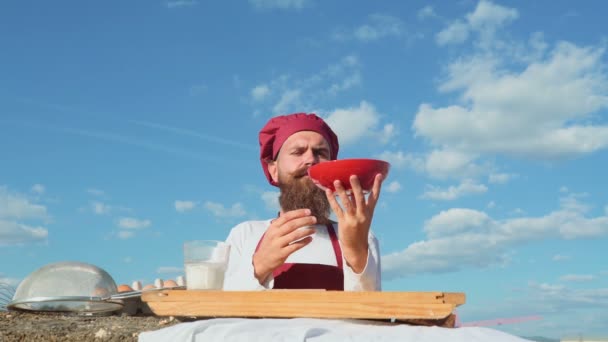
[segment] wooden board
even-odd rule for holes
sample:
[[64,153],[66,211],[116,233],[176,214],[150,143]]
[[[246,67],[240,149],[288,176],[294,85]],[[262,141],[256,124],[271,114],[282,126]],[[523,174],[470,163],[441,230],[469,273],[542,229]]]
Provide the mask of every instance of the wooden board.
[[231,317],[255,317],[278,318],[297,317],[355,319],[442,320],[451,315],[455,307],[465,303],[465,293],[427,292],[362,292],[340,291],[306,290],[229,291],[178,290],[145,291],[142,295],[142,300],[154,314],[161,316]]

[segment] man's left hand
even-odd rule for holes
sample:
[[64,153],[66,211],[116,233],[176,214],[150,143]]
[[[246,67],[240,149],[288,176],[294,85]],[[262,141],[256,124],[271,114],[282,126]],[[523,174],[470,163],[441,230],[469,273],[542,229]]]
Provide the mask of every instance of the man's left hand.
[[339,236],[343,255],[348,265],[357,273],[361,273],[365,268],[368,256],[368,236],[371,225],[373,215],[380,193],[382,180],[382,175],[379,174],[375,177],[373,186],[371,191],[366,198],[357,175],[350,176],[351,194],[349,195],[339,180],[334,181],[334,187],[342,205],[341,207],[334,194],[330,189],[326,190],[326,195],[332,209],[338,218]]

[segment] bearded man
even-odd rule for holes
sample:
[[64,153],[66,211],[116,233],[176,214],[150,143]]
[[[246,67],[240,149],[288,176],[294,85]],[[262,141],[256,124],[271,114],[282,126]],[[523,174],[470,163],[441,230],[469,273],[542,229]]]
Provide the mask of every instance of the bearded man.
[[[270,184],[280,188],[279,204],[281,209],[277,217],[262,221],[246,221],[234,227],[225,241],[231,245],[230,258],[224,281],[224,290],[305,289],[316,289],[356,291],[368,291],[381,290],[380,256],[378,242],[370,229],[374,210],[380,194],[382,175],[377,175],[370,193],[365,197],[356,174],[350,177],[352,192],[348,194],[339,180],[334,182],[335,192],[319,189],[307,175],[308,168],[315,164],[337,159],[339,147],[338,138],[326,122],[314,114],[296,113],[275,117],[269,120],[259,133],[260,159],[263,171]],[[336,214],[337,222],[330,220],[331,209]]]

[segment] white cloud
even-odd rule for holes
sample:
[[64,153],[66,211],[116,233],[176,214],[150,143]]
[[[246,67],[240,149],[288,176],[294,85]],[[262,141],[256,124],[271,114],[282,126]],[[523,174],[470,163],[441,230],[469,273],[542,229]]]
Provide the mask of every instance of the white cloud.
[[444,149],[438,150],[437,149],[430,152],[426,158],[425,167],[425,171],[430,177],[439,179],[456,178],[473,177],[477,175],[482,171],[479,166],[474,163],[476,155],[460,151]]
[[435,13],[433,6],[427,5],[419,10],[417,13],[417,17],[422,20],[428,18],[434,18],[439,16]]
[[509,261],[508,249],[515,245],[538,240],[555,238],[570,239],[599,237],[608,235],[608,216],[588,217],[583,209],[570,206],[559,209],[540,217],[521,217],[502,220],[493,219],[486,213],[471,209],[455,208],[444,211],[424,223],[424,231],[429,239],[412,243],[404,250],[383,256],[383,275],[388,279],[428,272],[431,273],[457,271],[467,267],[481,268],[504,263]]
[[[434,109],[430,104],[421,104],[413,125],[417,136],[425,137],[434,146],[447,146],[471,153],[490,154],[500,154],[549,160],[576,156],[593,152],[608,147],[608,125],[594,124],[592,114],[608,106],[608,97],[605,92],[608,87],[608,81],[604,73],[601,60],[604,50],[596,48],[581,48],[569,43],[559,43],[548,57],[531,63],[521,71],[512,71],[499,65],[508,61],[481,55],[456,61],[449,66],[449,76],[439,89],[443,91],[461,90],[464,104]],[[544,89],[540,94],[537,89]]]
[[362,81],[360,72],[356,71],[356,72],[339,81],[339,83],[332,83],[328,91],[330,94],[335,95],[339,93],[354,87],[361,85]]
[[0,218],[0,246],[5,245],[16,245],[40,242],[46,242],[48,237],[48,230],[43,227],[34,227],[17,222],[2,220]]
[[33,203],[24,195],[16,193],[9,193],[5,187],[0,186],[0,219],[4,218],[5,219],[47,219],[47,210],[45,206]]
[[[0,285],[3,284],[8,285],[12,290],[10,294],[12,299],[14,292],[21,281],[20,279],[5,277],[4,274],[0,273]],[[0,293],[4,292],[2,286],[0,286],[0,287]],[[7,291],[3,293],[9,294]]]
[[439,187],[428,185],[424,193],[421,197],[425,199],[440,200],[454,200],[466,195],[473,194],[479,194],[487,192],[487,187],[482,184],[478,184],[472,180],[464,180],[457,186],[451,186],[446,189],[443,189]]
[[111,210],[111,208],[110,206],[103,203],[102,202],[94,201],[95,202],[91,202],[91,208],[94,213],[98,215],[108,214]]
[[251,96],[254,101],[261,101],[265,99],[270,93],[270,89],[267,85],[263,84],[255,87],[251,90]]
[[192,201],[186,201],[176,200],[174,203],[174,204],[176,211],[181,213],[194,209],[196,205],[196,203]]
[[118,222],[118,226],[121,228],[128,229],[139,229],[148,227],[151,225],[151,221],[147,219],[143,220],[138,219],[129,217],[123,217],[125,218],[120,218]]
[[256,8],[261,9],[294,9],[298,10],[307,6],[312,2],[309,0],[249,0],[249,3]]
[[378,139],[384,144],[386,144],[393,140],[393,139],[398,133],[397,129],[395,125],[391,123],[387,124],[386,123],[380,132],[379,131]]
[[390,193],[394,193],[399,192],[399,191],[401,188],[401,186],[399,182],[397,181],[393,181],[386,186],[386,191],[388,191]]
[[101,190],[93,188],[89,188],[88,190],[87,188],[87,193],[88,193],[95,196],[103,196],[105,194],[103,190]]
[[491,173],[488,178],[488,182],[492,184],[506,184],[510,180],[516,177],[517,175],[505,173]]
[[301,105],[301,90],[296,90],[290,89],[283,92],[278,102],[274,106],[272,111],[276,114],[285,114],[291,111],[290,107],[291,108],[297,107]]
[[127,230],[122,230],[117,233],[118,238],[121,239],[127,239],[131,238],[135,236],[135,234],[133,231]]
[[584,289],[574,289],[561,285],[556,285],[544,283],[537,283],[531,282],[529,285],[530,294],[529,298],[523,298],[532,306],[536,306],[538,311],[553,312],[558,312],[569,311],[582,308],[586,309],[595,308],[601,308],[605,309],[608,304],[608,288]]
[[335,40],[350,40],[354,39],[363,42],[369,42],[378,40],[389,36],[398,37],[403,35],[405,31],[403,22],[397,17],[384,14],[371,14],[367,23],[351,30],[343,30],[337,31],[332,35]]
[[423,230],[426,232],[428,237],[432,239],[457,235],[459,234],[475,232],[486,232],[492,229],[494,224],[489,216],[485,213],[470,209],[460,208],[454,208],[446,211],[443,211],[426,222]]
[[380,114],[376,111],[375,107],[366,101],[362,101],[358,107],[354,107],[334,110],[326,119],[326,121],[332,128],[340,138],[340,143],[346,145],[358,141],[363,137],[375,134],[380,118]]
[[504,7],[485,0],[480,0],[474,12],[467,14],[467,20],[470,26],[474,29],[480,31],[494,30],[498,27],[503,26],[519,17],[518,11],[515,9]]
[[570,256],[559,254],[557,254],[552,257],[552,260],[558,262],[556,261],[561,261],[570,260],[571,258]]
[[438,45],[455,44],[461,43],[467,40],[469,35],[469,28],[467,24],[459,20],[458,20],[451,23],[448,27],[441,31],[436,35],[436,41]]
[[45,188],[44,185],[38,184],[36,184],[32,186],[31,191],[36,194],[40,195],[44,193],[45,192]]
[[[269,103],[273,114],[278,115],[296,112],[309,112],[317,109],[318,102],[335,96],[339,93],[345,92],[355,87],[362,85],[361,68],[358,58],[354,55],[347,55],[338,61],[309,76],[296,74],[282,74],[269,81],[261,83],[251,90],[249,96],[256,100],[264,99],[264,104]],[[259,110],[255,112],[268,112],[269,110]],[[263,103],[260,101],[252,101],[255,103]]]
[[219,217],[240,217],[245,215],[246,213],[241,203],[237,203],[233,204],[229,209],[222,204],[208,201],[204,203],[204,208],[211,212],[214,216]]
[[386,151],[378,155],[377,158],[389,162],[391,166],[399,169],[404,168],[409,168],[413,169],[418,172],[424,172],[425,168],[425,159],[421,156],[416,156],[412,154],[406,154],[401,151],[394,152]]
[[167,274],[182,273],[184,272],[183,268],[179,267],[166,266],[162,266],[158,268],[156,272],[159,274]]
[[0,246],[5,245],[18,245],[39,242],[47,242],[48,232],[47,228],[39,226],[33,226],[18,221],[25,220],[29,221],[34,220],[48,220],[48,214],[45,206],[32,203],[25,195],[18,193],[11,193],[4,187],[0,185]]
[[276,191],[266,191],[261,194],[261,198],[264,203],[265,203],[265,207],[269,210],[274,212],[278,212],[280,209],[279,201],[278,200],[280,193]]
[[595,279],[595,276],[591,275],[572,274],[568,274],[560,277],[560,281],[573,282],[579,282],[590,281]]
[[167,1],[166,6],[171,9],[174,8],[187,7],[196,5],[199,2],[195,0],[174,0],[172,1]]
[[496,203],[494,201],[490,201],[487,205],[487,208],[491,209],[495,207],[496,207]]
[[492,44],[496,30],[517,19],[519,15],[516,9],[509,8],[494,4],[490,1],[480,0],[474,11],[466,15],[464,20],[458,19],[454,20],[444,29],[436,35],[436,41],[438,45],[455,44],[459,44],[465,42],[468,38],[471,32],[475,32],[479,34],[479,42],[481,46],[486,47]]

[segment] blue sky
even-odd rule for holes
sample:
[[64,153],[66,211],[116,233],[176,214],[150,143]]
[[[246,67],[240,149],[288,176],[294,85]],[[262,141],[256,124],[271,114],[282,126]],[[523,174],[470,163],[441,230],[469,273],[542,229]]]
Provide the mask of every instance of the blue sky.
[[602,2],[538,1],[370,2],[295,0],[205,1],[156,1],[119,2],[17,1],[0,3],[0,280],[15,285],[37,267],[66,259],[92,263],[106,269],[119,284],[182,275],[182,242],[191,239],[224,239],[233,226],[246,219],[267,219],[276,213],[276,189],[266,183],[258,161],[257,132],[271,116],[295,112],[314,112],[326,119],[341,137],[340,158],[381,158],[393,164],[374,218],[373,230],[380,240],[385,291],[455,291],[467,293],[467,303],[458,311],[463,321],[539,315],[544,319],[495,327],[515,334],[551,336],[608,335],[608,268],[605,251],[608,241],[608,198],[604,179],[608,163],[608,98],[606,8]]

